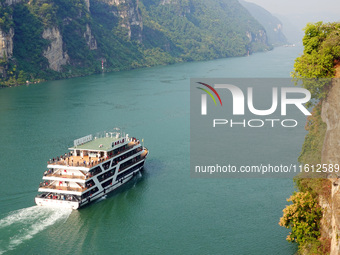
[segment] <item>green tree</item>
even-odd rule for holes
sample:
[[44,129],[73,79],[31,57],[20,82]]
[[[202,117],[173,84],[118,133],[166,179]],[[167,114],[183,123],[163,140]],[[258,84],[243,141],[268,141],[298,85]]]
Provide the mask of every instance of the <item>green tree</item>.
[[19,84],[25,84],[27,76],[24,72],[24,71],[21,70],[18,75],[17,82]]
[[317,240],[320,236],[320,220],[322,217],[322,210],[317,201],[309,192],[296,192],[286,201],[290,201],[293,203],[287,206],[283,211],[283,216],[280,220],[279,225],[288,228],[290,228],[292,232],[286,237],[289,242],[296,242],[303,245],[308,242],[312,242]]
[[294,65],[294,70],[291,75],[295,79],[296,83],[302,82],[302,86],[310,91],[313,99],[322,99],[326,97],[330,80],[326,79],[316,81],[315,78],[333,78],[335,73],[334,63],[340,59],[340,23],[325,23],[319,22],[314,24],[312,23],[307,24],[305,31],[305,35],[303,39],[304,51],[303,55],[297,58]]

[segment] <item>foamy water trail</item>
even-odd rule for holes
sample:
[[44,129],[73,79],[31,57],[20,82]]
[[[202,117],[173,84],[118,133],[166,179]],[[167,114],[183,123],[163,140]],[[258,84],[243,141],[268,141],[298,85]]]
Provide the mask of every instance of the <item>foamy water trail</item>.
[[4,253],[14,249],[23,242],[32,238],[37,234],[58,221],[62,220],[66,220],[72,211],[71,209],[57,208],[48,208],[42,207],[35,206],[31,207],[22,209],[12,212],[6,217],[0,220],[0,255]]

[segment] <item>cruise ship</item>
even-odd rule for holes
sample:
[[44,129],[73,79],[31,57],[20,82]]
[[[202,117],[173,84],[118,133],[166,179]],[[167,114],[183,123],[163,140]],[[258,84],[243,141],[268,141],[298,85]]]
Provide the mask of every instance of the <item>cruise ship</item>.
[[119,129],[115,129],[114,132],[104,132],[95,136],[90,135],[74,140],[74,146],[65,154],[49,160],[47,164],[47,169],[44,173],[43,180],[38,190],[39,194],[35,198],[36,204],[40,206],[50,206],[77,209],[94,201],[104,196],[130,180],[142,169],[149,152],[139,140],[126,134],[122,134]]

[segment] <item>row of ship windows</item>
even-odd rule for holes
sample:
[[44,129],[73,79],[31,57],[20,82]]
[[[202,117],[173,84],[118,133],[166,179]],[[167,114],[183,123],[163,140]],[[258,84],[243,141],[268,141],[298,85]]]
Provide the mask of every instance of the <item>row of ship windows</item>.
[[128,145],[126,143],[125,145],[115,149],[116,150],[114,150],[110,152],[108,152],[108,156],[110,157],[114,156],[119,153],[127,149]]
[[[123,179],[122,178],[131,173],[139,168],[143,166],[144,162],[142,162],[140,163],[128,170],[119,174],[118,173],[117,180]],[[80,197],[83,199],[84,199],[94,194],[95,193],[99,191],[98,187],[95,187],[95,188],[85,193]],[[102,183],[101,186],[104,188],[110,185],[112,185],[113,179],[113,178],[110,179]],[[113,175],[114,175],[115,169],[112,169],[109,173],[112,171],[113,171],[113,174],[111,176]],[[107,177],[108,179],[110,176]]]
[[[123,154],[119,157],[115,159],[112,163],[112,166],[116,165],[119,161],[125,158],[131,156],[134,152],[135,154],[135,150],[132,151],[124,154]],[[126,150],[128,146],[126,145],[119,148],[114,150],[114,151],[109,153],[108,156],[111,157],[114,155],[116,155],[121,152]],[[110,161],[105,163],[101,166],[105,169],[103,170],[107,170],[110,166]]]
[[112,161],[112,163],[111,167],[115,166],[118,162],[125,159],[142,150],[140,146],[139,148],[137,148],[131,151],[124,154]]
[[123,169],[130,165],[138,161],[139,159],[140,161],[141,155],[139,155],[121,164],[120,169],[119,171],[125,170]]
[[[114,168],[102,174],[97,177],[99,182],[101,182],[114,175],[115,173],[115,169],[117,168]],[[85,185],[86,188],[90,188],[95,185],[95,183],[92,179],[88,181],[87,181]]]
[[[116,167],[115,169],[115,167],[109,171],[106,172],[97,177],[99,182],[101,182],[107,179],[115,174]],[[141,157],[140,155],[139,155],[135,157],[126,162],[124,162],[121,166],[121,170],[125,167],[138,161]],[[135,154],[140,151],[141,151],[141,148],[137,148],[123,155],[116,160],[121,160],[131,156],[131,155]],[[130,173],[139,167],[139,165],[144,164],[142,163],[141,163],[129,170],[118,175],[117,180],[121,178]],[[90,171],[92,177],[93,176],[94,176],[102,172],[102,171],[99,165],[97,167]],[[94,180],[89,180],[91,181],[86,182],[85,186],[86,188],[90,188],[95,185]],[[110,164],[110,161],[103,164],[103,167],[106,171]],[[116,165],[115,161],[113,161],[111,166]],[[84,196],[86,193],[82,195]],[[123,176],[122,177],[118,177],[121,176]]]
[[130,169],[119,174],[117,176],[116,180],[120,180],[121,179],[132,172],[143,166],[144,162],[142,162],[138,164]]
[[98,187],[94,187],[96,188],[92,189],[89,191],[85,193],[80,197],[83,199],[84,199],[90,196],[91,196],[99,190]]
[[99,181],[100,182],[101,182],[114,175],[115,173],[115,169],[117,168],[114,168],[109,171],[105,172],[105,173],[100,175],[97,177]]
[[[115,166],[118,162],[135,154],[140,151],[141,151],[141,149],[140,147],[133,150],[122,155],[116,159],[112,161],[112,163],[111,167]],[[90,171],[91,176],[94,176],[102,172],[100,166],[98,166],[96,167]],[[102,165],[103,169],[106,170],[110,167],[110,160]]]

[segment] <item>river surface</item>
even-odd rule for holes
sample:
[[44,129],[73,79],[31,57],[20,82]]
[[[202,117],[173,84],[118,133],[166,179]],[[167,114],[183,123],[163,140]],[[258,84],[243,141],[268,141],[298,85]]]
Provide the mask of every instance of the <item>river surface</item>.
[[[299,47],[281,47],[269,52],[259,53],[246,57],[179,64],[49,82],[0,90],[0,254],[205,254],[295,254],[297,247],[284,240],[289,231],[277,225],[287,199],[295,189],[292,179],[194,179],[190,177],[190,139],[189,78],[269,77],[274,78],[286,78],[293,69],[294,60],[303,50]],[[93,133],[111,130],[115,127],[124,128],[126,133],[144,140],[144,144],[150,151],[143,173],[123,187],[91,205],[77,211],[35,207],[34,199],[48,159],[64,154],[72,145],[74,139]],[[299,137],[292,146],[297,158],[304,138]]]

